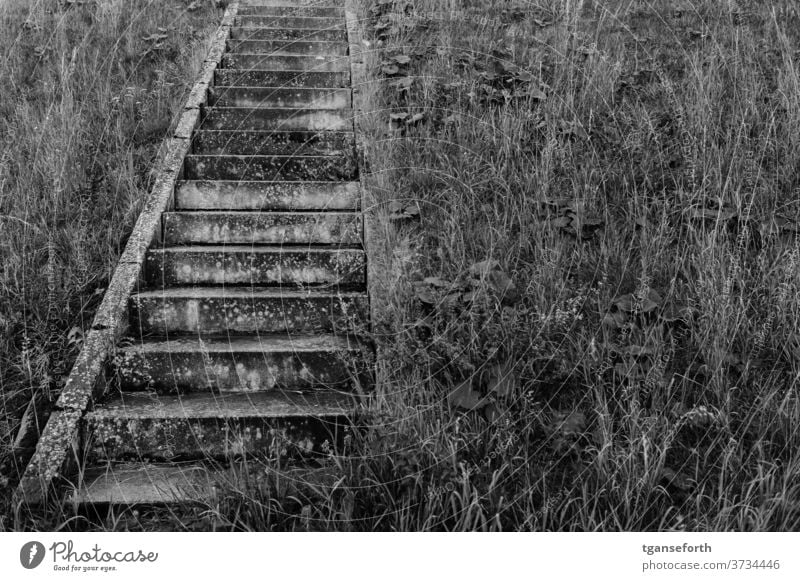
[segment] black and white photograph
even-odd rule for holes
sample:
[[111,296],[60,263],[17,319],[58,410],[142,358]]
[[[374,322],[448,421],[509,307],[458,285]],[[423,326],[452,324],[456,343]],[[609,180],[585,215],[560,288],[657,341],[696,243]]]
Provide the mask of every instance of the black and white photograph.
[[[800,3],[790,0],[0,0],[0,533],[11,533],[8,571],[95,572],[118,561],[141,561],[138,576],[156,574],[146,535],[116,537],[105,533],[276,533],[288,543],[341,537],[303,533],[514,533],[465,538],[517,539],[520,533],[548,533],[548,542],[589,542],[581,533],[624,533],[631,574],[600,569],[601,578],[630,579],[676,572],[675,559],[695,563],[693,578],[800,579],[800,561],[790,565],[789,537],[800,530]],[[106,552],[85,533],[127,540],[123,553]],[[723,539],[751,544],[753,555],[723,554]],[[449,543],[453,535],[378,537]]]

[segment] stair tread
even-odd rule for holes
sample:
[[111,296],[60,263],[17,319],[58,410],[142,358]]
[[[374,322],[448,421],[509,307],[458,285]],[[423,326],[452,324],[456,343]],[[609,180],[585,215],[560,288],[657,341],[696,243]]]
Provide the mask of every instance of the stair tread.
[[334,24],[338,26],[345,26],[344,17],[340,16],[324,16],[302,15],[292,15],[280,14],[276,15],[262,14],[237,14],[237,18],[244,18],[248,20],[255,18],[269,19],[277,23],[282,22],[288,22],[294,20],[301,20],[308,21],[309,25],[317,23],[322,24]]
[[[316,71],[305,69],[285,69],[287,70],[273,71],[285,74],[293,73],[297,75],[312,73],[327,74],[339,74],[335,72]],[[219,70],[234,74],[235,73],[239,73],[243,75],[251,71],[251,69],[231,68],[219,69]],[[318,89],[339,88],[339,89],[348,87],[333,87],[321,85],[311,88]],[[214,87],[231,86],[247,86],[245,85],[219,85],[215,83]],[[264,86],[258,85],[252,85],[259,88],[264,88]]]
[[99,405],[85,416],[89,422],[113,420],[117,418],[126,420],[139,419],[213,419],[250,418],[331,417],[351,414],[356,408],[355,397],[345,393],[325,390],[303,391],[270,390],[243,393],[229,392],[218,394],[207,392],[197,392],[178,395],[157,395],[147,392],[131,392],[115,396]]
[[227,54],[238,54],[246,52],[253,54],[274,54],[279,55],[282,51],[294,55],[337,55],[342,56],[346,55],[349,48],[347,43],[339,41],[308,39],[256,39],[242,40],[230,39],[227,43]]
[[207,468],[199,462],[162,464],[146,463],[127,463],[87,470],[83,476],[83,485],[73,491],[68,500],[72,503],[85,504],[96,504],[105,503],[129,505],[182,503],[210,499],[213,495],[215,485],[223,475]]
[[289,91],[312,92],[348,92],[351,90],[347,87],[324,86],[306,87],[288,87],[264,85],[220,85],[216,84],[209,89],[214,92],[226,91],[231,89],[242,90],[256,90],[261,92],[270,90],[277,91]]
[[295,211],[261,211],[239,210],[192,210],[190,211],[178,210],[162,213],[166,218],[176,215],[203,218],[207,218],[211,217],[222,218],[228,217],[235,218],[244,217],[248,218],[257,217],[262,218],[299,217],[303,218],[324,217],[329,217],[336,218],[346,216],[359,216],[362,214],[357,211],[341,211],[311,210],[299,212]]
[[162,215],[164,227],[164,248],[175,245],[246,244],[328,244],[352,247],[362,244],[363,222],[361,213],[345,211],[302,211],[199,210],[169,212]]
[[322,31],[334,31],[341,32],[344,38],[346,31],[346,22],[337,23],[325,27],[323,22],[323,26],[315,27],[302,26],[298,27],[290,26],[281,26],[261,25],[253,23],[235,24],[231,29],[248,30],[265,30],[288,31],[306,31],[312,33]]
[[344,7],[337,5],[327,6],[315,4],[303,6],[293,5],[285,3],[272,5],[259,4],[252,2],[239,6],[238,15],[256,15],[277,16],[289,14],[309,15],[320,13],[324,15],[331,14],[335,14],[339,17],[344,18],[345,12]]
[[[206,116],[209,112],[216,111],[232,111],[236,112],[245,111],[249,111],[262,114],[266,112],[277,115],[281,114],[292,115],[302,113],[311,113],[315,114],[334,113],[338,114],[353,113],[352,107],[332,108],[287,107],[259,107],[237,106],[214,106],[205,107]],[[262,133],[280,133],[288,131],[260,130],[247,130],[250,131],[258,131]],[[290,132],[307,133],[319,133],[319,131],[307,130],[293,130]],[[341,133],[352,133],[352,131],[338,131]],[[231,129],[227,131],[239,131],[236,129]]]
[[356,210],[360,208],[360,189],[359,182],[349,181],[311,181],[297,182],[214,180],[187,180],[176,183],[176,208],[180,210],[203,211],[213,211],[226,210],[237,211],[258,210],[265,211],[274,209],[286,211],[335,209],[340,210]]
[[170,287],[162,289],[142,291],[132,294],[133,298],[149,299],[154,298],[225,298],[236,299],[251,298],[255,299],[268,298],[300,299],[305,298],[332,298],[336,297],[347,298],[357,298],[366,296],[366,292],[350,291],[340,291],[318,290],[311,288],[301,290],[278,287],[202,287]]
[[[266,137],[271,135],[276,136],[295,136],[311,138],[316,137],[334,137],[338,136],[352,138],[353,131],[338,130],[326,131],[304,130],[287,130],[233,129],[210,129],[198,128],[194,134],[200,133],[225,135],[226,134],[234,135],[243,133],[248,135],[252,134]],[[252,155],[244,154],[245,157],[252,157]],[[286,155],[286,157],[296,157],[293,155]],[[273,156],[280,156],[280,154],[272,155]],[[314,109],[307,109],[311,111]]]
[[192,337],[180,337],[167,340],[159,339],[149,339],[119,348],[123,353],[158,353],[162,352],[181,353],[207,352],[212,353],[257,353],[290,352],[298,353],[313,352],[337,352],[354,350],[365,344],[357,338],[348,335],[289,333],[273,333],[254,336],[210,336],[202,340]]
[[351,70],[347,55],[332,56],[318,55],[286,54],[287,55],[238,52],[239,53],[226,53],[223,57],[222,64],[223,68],[245,68],[251,70],[270,70],[277,71],[289,69],[295,69],[299,66],[312,71],[342,72]]
[[116,463],[88,470],[84,473],[84,485],[72,491],[68,502],[80,504],[98,504],[149,505],[209,501],[221,489],[241,490],[243,486],[269,486],[283,496],[309,494],[305,487],[324,488],[334,488],[341,479],[341,473],[334,467],[299,466],[276,470],[261,463],[227,467],[196,462],[145,463]]
[[[248,52],[238,52],[234,53],[227,51],[223,55],[232,55],[236,57],[255,57],[266,60],[273,57],[296,57],[308,60],[313,60],[321,62],[345,62],[349,63],[349,55],[334,55],[308,54],[276,51],[268,53]],[[325,42],[323,41],[314,41],[317,42]]]
[[350,86],[350,71],[344,71],[332,72],[328,71],[290,70],[271,71],[236,68],[221,68],[214,71],[214,86],[272,86],[276,84],[288,87],[328,88],[332,87],[341,88],[346,88]]
[[[232,51],[227,51],[224,55],[231,55],[237,57],[260,57],[264,59],[272,57],[301,57],[311,59],[319,59],[323,62],[334,62],[340,59],[349,59],[348,55],[344,54],[335,55],[337,54],[327,55],[310,53],[296,52],[289,50],[277,50],[264,53],[258,52]],[[331,41],[303,41],[307,42],[325,43]],[[269,41],[259,41],[262,42],[271,42]],[[332,44],[341,44],[335,42]],[[252,42],[260,42],[258,41],[249,41]],[[292,46],[290,44],[286,46]]]
[[[300,158],[307,159],[318,159],[322,161],[328,162],[332,159],[339,158],[346,159],[350,156],[341,154],[329,155],[283,155],[277,154],[273,155],[247,154],[188,154],[185,158],[212,158],[216,159],[223,158],[232,158],[258,161],[259,159],[292,160]],[[307,180],[302,180],[304,184]],[[206,181],[215,181],[213,180],[204,180]]]
[[[297,244],[265,245],[227,244],[199,245],[176,246],[161,248],[150,248],[149,253],[160,254],[172,253],[177,254],[188,254],[200,252],[209,253],[235,253],[258,254],[286,254],[297,253],[322,255],[345,252],[352,253],[364,253],[363,249],[359,247],[325,246],[326,245],[317,246]],[[292,214],[300,214],[299,211]]]
[[244,26],[231,26],[231,40],[238,40],[326,40],[340,43],[344,45],[347,41],[347,35],[345,27],[337,28],[298,28],[276,27]]
[[[163,213],[164,219],[169,220],[173,218],[222,219],[245,219],[274,220],[287,219],[293,221],[311,221],[315,218],[336,220],[349,217],[357,218],[361,216],[360,211],[350,210],[333,211],[325,210],[287,211],[283,210],[273,211],[230,210],[175,210]],[[295,243],[291,246],[303,245]]]
[[[285,189],[296,189],[302,187],[322,187],[337,190],[341,188],[360,188],[360,182],[356,180],[305,180],[297,182],[292,182],[276,181],[272,182],[259,180],[218,180],[202,179],[200,180],[181,180],[176,183],[176,187],[191,184],[195,185],[202,184],[217,187],[227,187],[237,189],[244,189],[253,188],[260,189],[266,187],[275,187]],[[254,157],[245,155],[241,157]]]

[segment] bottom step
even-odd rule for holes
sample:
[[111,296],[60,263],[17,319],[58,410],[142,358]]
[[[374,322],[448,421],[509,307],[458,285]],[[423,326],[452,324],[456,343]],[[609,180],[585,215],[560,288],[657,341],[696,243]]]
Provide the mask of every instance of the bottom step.
[[86,471],[83,475],[83,483],[74,489],[67,499],[68,503],[76,507],[84,505],[120,505],[124,506],[181,504],[192,503],[210,503],[227,493],[236,494],[267,493],[274,497],[310,498],[331,491],[337,487],[341,479],[338,468],[301,466],[277,470],[257,462],[240,463],[222,467],[197,462],[164,464],[142,463],[128,463],[114,464]]

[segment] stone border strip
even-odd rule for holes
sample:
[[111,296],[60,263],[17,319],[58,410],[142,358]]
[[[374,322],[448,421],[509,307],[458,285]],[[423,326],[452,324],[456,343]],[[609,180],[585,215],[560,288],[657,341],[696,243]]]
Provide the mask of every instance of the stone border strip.
[[[366,149],[362,139],[360,126],[366,121],[369,112],[365,110],[364,87],[369,82],[364,59],[363,28],[365,17],[361,12],[362,4],[360,0],[345,0],[345,13],[351,73],[352,102],[357,159],[360,169],[366,167],[365,163]],[[359,171],[359,187],[361,194],[361,208],[363,224],[363,245],[367,260],[367,282],[366,286],[369,308],[369,319],[371,327],[378,319],[376,315],[376,303],[372,299],[376,294],[376,282],[378,274],[375,266],[375,261],[369,259],[373,248],[378,247],[373,243],[379,234],[373,216],[376,206],[373,198],[366,186],[362,175]],[[377,392],[384,383],[381,363],[383,359],[380,345],[375,343],[375,387]]]
[[23,506],[43,505],[57,493],[63,477],[77,473],[80,466],[80,421],[92,402],[106,393],[109,382],[107,363],[114,353],[117,341],[128,331],[128,298],[141,281],[143,264],[148,247],[161,243],[161,214],[174,206],[174,187],[181,177],[183,160],[190,147],[191,135],[200,118],[201,108],[205,103],[208,89],[213,83],[214,72],[220,61],[240,3],[232,2],[228,6],[201,67],[200,75],[191,90],[173,134],[164,144],[164,153],[159,163],[155,181],[123,252],[76,361],[17,488],[13,495],[18,517]]

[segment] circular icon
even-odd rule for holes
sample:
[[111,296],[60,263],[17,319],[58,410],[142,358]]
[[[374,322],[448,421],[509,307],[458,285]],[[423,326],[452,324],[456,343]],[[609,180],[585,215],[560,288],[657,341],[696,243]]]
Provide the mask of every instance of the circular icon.
[[34,540],[23,545],[20,551],[20,561],[23,567],[27,569],[33,569],[40,565],[45,556],[45,546],[41,543]]

